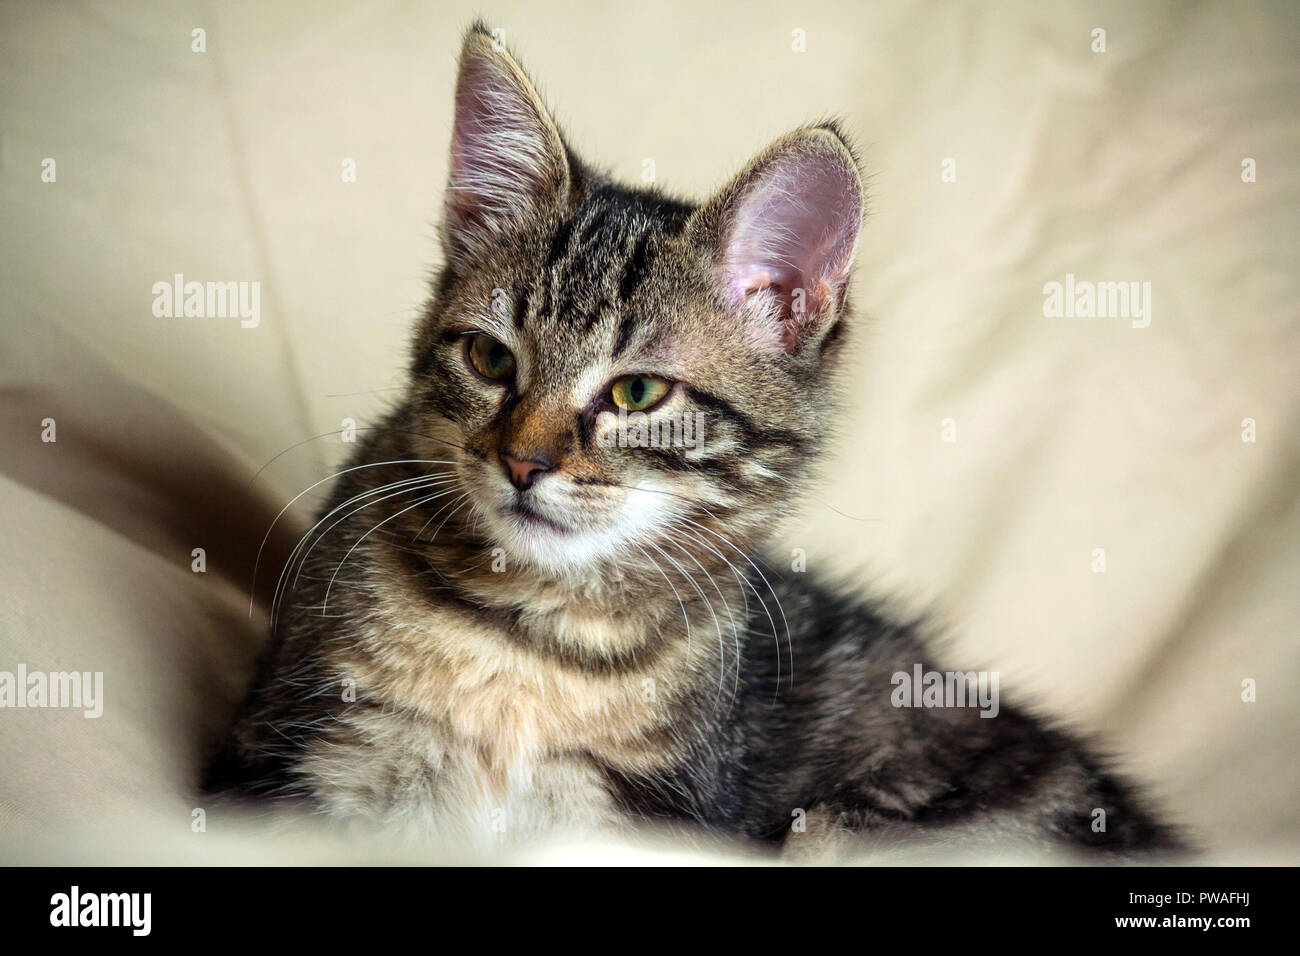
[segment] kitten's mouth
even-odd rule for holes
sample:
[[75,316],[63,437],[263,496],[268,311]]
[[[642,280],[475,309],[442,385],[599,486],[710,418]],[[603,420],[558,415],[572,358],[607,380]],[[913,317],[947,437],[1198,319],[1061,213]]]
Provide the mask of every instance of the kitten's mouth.
[[559,533],[568,533],[568,528],[537,512],[522,501],[517,501],[513,504],[501,509],[502,513],[508,515],[526,526],[544,528]]

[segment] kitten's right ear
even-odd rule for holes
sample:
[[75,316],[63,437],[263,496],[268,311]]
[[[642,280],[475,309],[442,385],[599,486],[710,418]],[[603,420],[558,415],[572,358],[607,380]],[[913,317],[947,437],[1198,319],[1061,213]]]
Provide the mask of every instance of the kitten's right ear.
[[443,230],[445,243],[455,252],[470,252],[491,242],[543,207],[565,195],[571,178],[565,143],[536,90],[519,64],[480,22],[475,24],[467,35],[461,52],[455,95],[455,115],[451,146],[450,171]]

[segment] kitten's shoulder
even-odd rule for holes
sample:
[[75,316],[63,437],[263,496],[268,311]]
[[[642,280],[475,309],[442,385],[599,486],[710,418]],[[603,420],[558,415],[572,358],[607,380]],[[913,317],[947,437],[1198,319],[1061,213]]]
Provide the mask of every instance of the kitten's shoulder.
[[915,655],[922,653],[926,619],[876,595],[869,581],[857,581],[846,575],[833,575],[779,565],[769,561],[760,562],[755,576],[758,594],[751,593],[751,629],[771,635],[774,629],[783,642],[787,633],[796,646],[795,655],[813,659],[842,654],[862,661],[885,655],[896,657],[900,651]]

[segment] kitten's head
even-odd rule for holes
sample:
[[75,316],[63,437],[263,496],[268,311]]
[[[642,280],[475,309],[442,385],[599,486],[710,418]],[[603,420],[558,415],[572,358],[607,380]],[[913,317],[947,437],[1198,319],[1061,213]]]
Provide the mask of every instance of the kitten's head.
[[466,38],[460,62],[443,235],[446,262],[416,345],[412,389],[415,432],[445,439],[448,445],[422,449],[433,457],[451,456],[478,524],[498,546],[535,568],[560,574],[612,564],[689,534],[719,547],[698,525],[750,547],[785,513],[828,429],[830,372],[840,350],[844,302],[862,216],[862,186],[853,156],[832,125],[802,128],[773,143],[710,200],[698,206],[667,198],[655,190],[620,187],[587,167],[569,149],[526,74],[481,26]]

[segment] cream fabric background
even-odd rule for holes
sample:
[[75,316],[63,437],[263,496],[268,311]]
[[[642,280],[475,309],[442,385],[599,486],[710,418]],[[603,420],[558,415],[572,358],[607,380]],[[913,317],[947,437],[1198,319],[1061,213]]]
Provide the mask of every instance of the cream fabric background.
[[[785,129],[833,113],[858,137],[871,178],[871,206],[854,287],[858,318],[842,441],[816,497],[786,535],[819,568],[937,612],[956,663],[999,670],[1003,689],[1102,736],[1222,860],[1300,860],[1298,495],[1300,328],[1296,291],[1300,15],[1295,4],[795,4],[377,3],[65,4],[0,4],[0,216],[0,428],[3,432],[0,669],[104,670],[105,716],[0,709],[0,860],[355,858],[356,848],[294,838],[278,844],[189,828],[201,741],[226,719],[263,626],[246,615],[250,559],[271,516],[298,491],[329,472],[347,451],[335,437],[295,446],[253,480],[259,467],[304,439],[373,418],[401,379],[408,332],[432,268],[458,38],[476,12],[502,27],[583,155],[632,180],[652,158],[661,186],[699,197]],[[191,279],[261,282],[261,327],[243,330],[236,320],[154,318],[151,286],[179,272]],[[1153,320],[1044,318],[1042,286],[1069,273],[1081,279],[1151,282]],[[208,549],[209,573],[190,573],[192,547]],[[57,419],[58,443],[40,442],[42,418]],[[1242,158],[1257,160],[1258,182],[1241,182]],[[207,53],[190,52],[193,28],[207,30]],[[1243,678],[1258,682],[1258,702],[1240,701]],[[41,182],[43,158],[57,160],[57,183]],[[1090,50],[1092,28],[1106,29],[1107,52]],[[357,183],[340,181],[345,157],[357,160]],[[1092,573],[1093,548],[1106,549],[1107,572]],[[1258,441],[1242,442],[1242,419],[1256,420]],[[792,52],[792,30],[806,30],[807,52]],[[955,421],[956,442],[940,440],[943,419]],[[940,181],[947,157],[956,160],[956,182]]]

